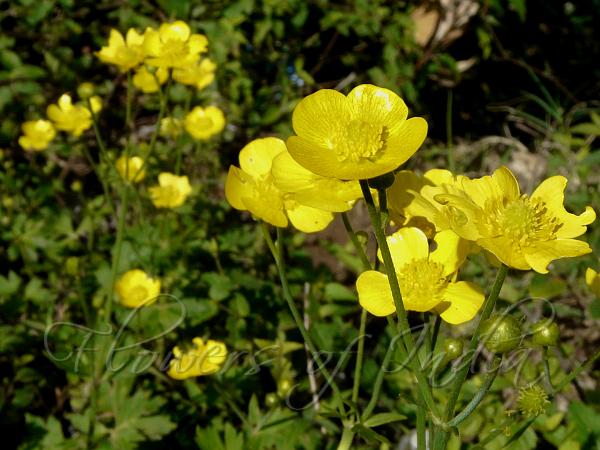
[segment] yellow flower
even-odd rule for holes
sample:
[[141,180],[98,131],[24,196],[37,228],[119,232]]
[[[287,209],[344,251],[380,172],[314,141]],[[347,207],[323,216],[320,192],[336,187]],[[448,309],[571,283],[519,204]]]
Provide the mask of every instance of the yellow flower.
[[192,340],[193,346],[190,350],[183,352],[177,346],[173,348],[174,359],[171,360],[167,374],[172,378],[180,380],[200,376],[209,375],[215,373],[221,368],[227,357],[227,349],[224,343],[213,340],[207,340],[206,344],[201,338],[197,337]]
[[314,232],[322,230],[333,220],[333,213],[301,204],[296,198],[294,194],[282,192],[275,184],[271,172],[273,161],[278,155],[286,151],[285,142],[277,138],[270,137],[255,140],[246,145],[239,153],[240,168],[230,165],[225,187],[225,195],[231,206],[236,209],[249,211],[258,218],[277,227],[286,227],[289,220],[298,230],[306,232]]
[[532,269],[540,273],[548,273],[547,266],[555,259],[584,255],[592,251],[586,242],[573,239],[585,233],[588,225],[595,220],[595,212],[590,206],[579,216],[566,211],[563,204],[567,178],[560,176],[553,176],[542,182],[531,196],[521,194],[517,181],[507,167],[500,167],[493,175],[471,180],[463,179],[461,185],[465,195],[449,194],[438,194],[435,199],[450,208],[450,223],[454,231],[464,238],[473,241],[494,255],[507,266],[522,270]]
[[152,66],[168,68],[182,68],[189,66],[195,62],[200,54],[206,52],[208,43],[206,36],[199,34],[191,34],[190,27],[184,22],[180,21],[176,21],[172,23],[165,23],[160,26],[158,31],[151,29],[145,33],[144,44],[144,49],[147,55],[146,62]]
[[135,156],[128,158],[124,155],[122,155],[116,160],[115,165],[117,171],[121,177],[126,181],[137,183],[143,180],[145,176],[145,172],[142,168],[144,165],[144,161],[141,157]]
[[89,109],[95,114],[99,113],[102,109],[103,105],[102,104],[102,99],[98,96],[93,96],[89,98],[89,103],[88,105],[86,101],[85,107]]
[[292,122],[296,136],[290,137],[287,142],[289,151],[295,160],[307,169],[319,175],[350,180],[373,178],[387,173],[397,168],[412,156],[425,139],[427,132],[427,122],[419,117],[407,119],[408,110],[403,100],[392,91],[371,85],[361,85],[353,89],[346,97],[338,91],[328,89],[320,90],[304,98],[296,107],[293,113]]
[[57,129],[67,132],[77,137],[84,131],[91,127],[92,123],[92,118],[91,113],[88,108],[80,105],[73,105],[71,98],[68,94],[63,94],[59,99],[57,103],[49,105],[47,109],[47,115]]
[[23,135],[18,138],[19,145],[25,150],[31,150],[38,151],[46,149],[55,136],[56,133],[54,127],[50,121],[44,120],[25,121],[21,126]]
[[146,68],[146,66],[141,66],[135,73],[132,80],[135,87],[136,87],[145,93],[153,93],[158,91],[160,86],[166,82],[168,78],[168,69],[164,68],[159,68],[153,73]]
[[119,31],[111,28],[108,45],[103,47],[96,54],[101,61],[110,64],[118,66],[121,71],[125,72],[136,67],[144,60],[145,54],[143,46],[144,42],[144,35],[139,34],[134,28],[128,30],[125,40]]
[[115,289],[120,299],[122,305],[129,308],[135,308],[151,304],[156,301],[160,293],[160,280],[151,278],[150,276],[140,269],[133,269],[123,274],[115,285]]
[[215,77],[216,64],[206,57],[191,65],[181,68],[175,68],[173,71],[173,79],[178,82],[187,85],[193,85],[199,90],[203,89],[213,81]]
[[278,154],[273,160],[271,172],[275,186],[283,192],[293,194],[294,199],[301,204],[326,211],[337,212],[347,211],[353,207],[355,201],[363,195],[358,181],[342,181],[338,179],[324,177],[317,175],[301,166],[294,160],[287,150]]
[[171,173],[164,172],[159,174],[159,186],[154,186],[149,188],[151,200],[156,207],[161,208],[175,208],[183,204],[191,192],[192,190],[187,176],[178,176]]
[[596,297],[600,298],[600,274],[591,268],[587,268],[585,276],[586,280],[586,283],[590,290]]
[[197,106],[188,113],[185,118],[185,129],[195,140],[206,140],[222,131],[225,126],[225,118],[223,112],[215,106],[210,106],[203,108]]
[[183,123],[181,119],[173,117],[166,117],[161,120],[160,127],[160,135],[164,137],[169,137],[175,139],[182,133],[183,129]]
[[[476,315],[484,300],[484,295],[481,289],[473,283],[462,281],[455,281],[457,271],[466,258],[467,250],[458,236],[449,230],[437,233],[434,239],[437,246],[433,252],[429,252],[429,244],[426,236],[419,228],[408,227],[400,229],[387,239],[401,291],[403,303],[406,310],[417,311],[435,311],[448,323],[459,324],[470,320]],[[360,305],[375,316],[386,316],[396,311],[387,275],[370,269],[359,276],[356,283]]]

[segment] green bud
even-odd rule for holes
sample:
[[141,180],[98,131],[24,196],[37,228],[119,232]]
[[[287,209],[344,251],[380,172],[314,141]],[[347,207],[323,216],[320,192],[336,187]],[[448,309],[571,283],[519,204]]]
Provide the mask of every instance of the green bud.
[[522,336],[522,330],[520,322],[512,316],[508,315],[493,315],[482,324],[482,331],[481,336],[484,342],[485,347],[490,351],[496,353],[505,353],[513,350],[519,346]]
[[549,402],[547,393],[538,385],[537,384],[526,387],[520,389],[517,401],[517,408],[523,415],[529,418],[532,418],[544,413]]
[[273,392],[269,393],[265,396],[265,402],[266,406],[271,407],[269,408],[274,407],[278,405],[280,400],[280,399],[276,393]]
[[78,86],[77,91],[78,96],[82,99],[87,99],[93,96],[94,94],[95,88],[93,84],[89,82],[86,82],[82,83]]
[[532,325],[532,335],[531,339],[534,344],[544,346],[553,346],[557,343],[559,336],[559,330],[558,325],[554,322],[548,319],[543,319],[536,323]]
[[74,276],[78,274],[79,268],[79,258],[77,257],[71,256],[66,259],[65,265],[65,269],[67,273],[68,274]]
[[292,387],[292,380],[285,378],[281,380],[278,382],[277,395],[282,398],[283,398],[288,394]]
[[369,187],[379,190],[384,190],[392,186],[393,182],[394,184],[395,177],[392,171],[388,173],[374,178],[369,179],[368,182]]
[[446,338],[443,344],[444,359],[447,361],[451,361],[458,358],[462,355],[463,351],[463,342],[460,340],[452,338]]

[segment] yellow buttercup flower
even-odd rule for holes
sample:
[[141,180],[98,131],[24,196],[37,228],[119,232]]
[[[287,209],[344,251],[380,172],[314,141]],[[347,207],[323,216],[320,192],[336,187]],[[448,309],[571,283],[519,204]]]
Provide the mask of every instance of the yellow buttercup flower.
[[500,261],[510,267],[522,270],[532,269],[540,273],[548,273],[547,267],[553,260],[568,257],[580,256],[591,252],[589,245],[585,242],[573,239],[585,233],[588,225],[595,220],[596,214],[590,206],[580,215],[575,215],[566,211],[563,204],[567,178],[560,176],[553,176],[542,182],[531,196],[521,194],[517,181],[507,167],[500,167],[493,175],[471,180],[463,178],[461,185],[465,195],[449,194],[439,194],[435,198],[438,202],[446,205],[453,212],[449,216],[452,229],[462,237],[473,241],[496,256]]
[[103,105],[102,104],[102,99],[98,96],[93,96],[89,98],[89,104],[85,103],[85,107],[89,109],[95,114],[99,113],[102,109]]
[[296,136],[290,137],[287,142],[289,152],[297,162],[312,172],[323,176],[349,180],[373,178],[390,172],[398,167],[411,157],[424,141],[427,133],[427,121],[418,117],[407,119],[408,110],[403,100],[392,91],[371,85],[361,85],[353,89],[346,97],[338,91],[328,89],[320,90],[304,98],[296,107],[293,113],[292,122]]
[[159,186],[154,186],[149,188],[150,198],[154,205],[159,208],[175,208],[183,204],[192,191],[189,181],[187,176],[178,176],[171,173],[164,172],[159,174]]
[[115,29],[111,29],[109,37],[108,45],[103,47],[96,54],[101,61],[110,64],[118,66],[121,71],[125,72],[141,64],[145,57],[144,46],[144,35],[139,34],[135,29],[131,28],[127,32],[125,40],[121,33]]
[[77,137],[92,126],[92,115],[88,108],[80,105],[73,105],[71,97],[67,94],[63,94],[59,99],[57,103],[49,105],[47,109],[47,115],[57,129],[67,132]]
[[[425,312],[432,311],[439,313],[443,320],[454,325],[469,321],[476,315],[484,300],[484,295],[481,289],[473,283],[462,281],[454,281],[457,271],[466,258],[467,250],[457,235],[449,230],[438,233],[434,239],[437,247],[433,252],[429,252],[429,244],[426,236],[419,228],[407,227],[399,230],[387,239],[401,291],[403,304],[406,310]],[[356,283],[360,305],[375,316],[386,316],[396,311],[387,275],[370,269],[359,276]]]
[[162,85],[168,80],[168,69],[164,68],[159,68],[153,73],[146,68],[146,66],[141,66],[135,73],[132,79],[134,86],[145,93],[153,93],[158,91],[161,85]]
[[199,34],[191,34],[191,30],[185,22],[179,21],[162,24],[158,31],[151,29],[145,33],[144,44],[143,48],[147,56],[146,63],[152,66],[168,68],[183,68],[195,63],[200,54],[206,52],[208,43],[206,36]]
[[144,165],[144,161],[141,157],[137,156],[127,158],[124,154],[116,160],[115,165],[117,171],[121,177],[125,181],[137,183],[143,180],[145,176],[145,172],[142,168]]
[[314,232],[324,230],[333,219],[333,213],[301,204],[293,194],[283,192],[275,185],[271,171],[274,159],[280,154],[286,152],[285,142],[277,138],[270,137],[255,140],[246,145],[239,153],[240,168],[234,166],[230,167],[225,186],[225,194],[230,205],[236,209],[249,211],[258,218],[277,227],[286,227],[289,220],[298,230],[306,232]]
[[169,137],[175,140],[183,131],[183,122],[181,119],[173,117],[166,117],[161,120],[160,127],[160,135],[164,137]]
[[173,79],[182,84],[195,86],[199,91],[211,83],[215,77],[216,64],[207,58],[204,58],[189,66],[173,69]]
[[54,138],[56,133],[54,127],[50,121],[40,119],[38,120],[24,122],[21,126],[23,134],[18,141],[20,146],[25,150],[41,151],[47,148],[49,144]]
[[221,367],[227,358],[227,348],[223,342],[212,340],[207,340],[206,344],[201,338],[197,337],[192,340],[193,346],[194,347],[183,353],[177,346],[173,348],[174,359],[170,361],[169,367],[167,374],[172,378],[179,380],[200,376],[208,375],[216,373]]
[[590,290],[596,297],[600,298],[600,274],[591,268],[587,268],[585,276],[586,283]]
[[198,106],[194,108],[186,115],[184,125],[186,130],[194,139],[201,140],[206,140],[222,131],[225,126],[225,117],[222,111],[217,106],[209,106],[204,108]]
[[326,211],[337,212],[344,212],[352,208],[356,200],[362,197],[362,192],[358,181],[342,181],[338,179],[319,176],[299,165],[292,157],[286,149],[277,155],[273,160],[271,172],[275,186],[283,192],[293,194],[294,199],[301,204]]
[[135,308],[151,304],[156,301],[160,293],[160,280],[151,278],[150,276],[140,269],[132,269],[123,274],[115,285],[115,290],[119,297],[122,305],[129,308]]

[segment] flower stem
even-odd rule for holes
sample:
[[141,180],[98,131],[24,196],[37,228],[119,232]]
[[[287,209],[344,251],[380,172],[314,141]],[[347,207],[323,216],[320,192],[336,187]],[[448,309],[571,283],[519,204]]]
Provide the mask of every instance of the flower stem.
[[364,353],[364,341],[367,315],[367,311],[364,309],[362,309],[360,321],[359,333],[358,340],[358,351],[355,366],[353,386],[352,395],[352,401],[356,406],[358,399],[360,385],[360,381],[362,372],[362,368]]
[[481,387],[472,399],[459,414],[455,416],[452,420],[447,423],[447,427],[456,427],[461,423],[475,410],[487,393],[493,383],[500,368],[502,360],[502,356],[495,356],[492,365],[492,369],[488,373]]
[[[386,372],[391,359],[392,358],[394,346],[396,342],[396,338],[393,338],[389,345],[375,380],[373,391],[369,402],[364,410],[362,414],[362,422],[366,421],[372,414],[378,400],[384,376]],[[392,321],[391,325],[394,329],[395,327]]]
[[549,389],[549,392],[548,392],[550,396],[554,396],[554,389],[551,377],[548,355],[548,348],[544,346],[542,350],[543,363],[544,371],[548,389]]
[[274,244],[266,224],[261,221],[261,226],[263,229],[263,234],[274,259],[278,270],[284,296],[294,320],[300,332],[314,359],[322,371],[325,378],[332,389],[339,409],[342,416],[346,418],[347,414],[343,402],[340,390],[329,371],[325,366],[313,341],[305,327],[301,316],[292,296],[285,271],[284,252],[281,228],[277,227],[277,245]]
[[343,223],[349,238],[356,250],[361,261],[363,265],[364,270],[371,270],[371,264],[363,248],[360,243],[356,234],[353,229],[346,212],[342,212],[341,215]]
[[430,412],[437,416],[437,408],[425,376],[422,371],[420,359],[416,351],[413,337],[411,333],[406,311],[404,307],[397,277],[379,214],[375,206],[368,184],[367,180],[361,180],[360,183],[377,241],[381,252],[385,270],[388,277],[389,282],[396,309],[398,321],[398,332],[402,337],[406,351],[410,366],[417,379],[417,386]]
[[126,218],[128,207],[128,198],[127,185],[122,186],[121,199],[121,207],[118,218],[116,242],[113,251],[112,260],[111,277],[110,292],[108,293],[106,305],[106,322],[110,324],[112,310],[112,306],[114,299],[114,291],[120,260],[123,241]]
[[[496,278],[489,294],[484,303],[481,315],[479,321],[471,339],[469,350],[463,363],[461,368],[455,377],[445,411],[445,419],[448,423],[454,415],[454,409],[477,349],[479,342],[479,338],[483,322],[488,319],[493,311],[502,286],[508,272],[508,267],[502,263],[499,269]],[[445,449],[449,435],[447,430],[441,430],[436,436],[436,440],[433,445],[434,450],[441,450]]]

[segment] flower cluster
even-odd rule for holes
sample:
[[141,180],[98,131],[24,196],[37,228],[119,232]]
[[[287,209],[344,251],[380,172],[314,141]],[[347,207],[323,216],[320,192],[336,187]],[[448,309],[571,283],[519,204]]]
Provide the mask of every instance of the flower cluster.
[[93,115],[99,112],[102,108],[102,100],[97,96],[92,96],[77,104],[73,104],[71,96],[65,92],[58,100],[56,104],[52,104],[47,107],[47,120],[41,119],[24,122],[21,127],[23,132],[18,141],[20,146],[27,151],[40,151],[47,148],[56,135],[57,130],[63,131],[73,136],[77,137],[92,126],[93,120]]
[[[457,280],[461,266],[471,253],[483,251],[495,262],[517,269],[546,273],[552,260],[583,255],[591,251],[588,244],[577,239],[595,219],[595,211],[589,206],[580,216],[567,212],[563,204],[567,180],[559,175],[546,180],[530,195],[521,193],[518,183],[508,168],[502,167],[489,176],[473,179],[441,169],[431,170],[420,176],[409,170],[396,170],[418,150],[427,135],[427,122],[419,117],[408,118],[408,109],[400,97],[386,89],[370,85],[362,85],[355,88],[346,96],[334,90],[321,90],[303,99],[293,111],[292,123],[295,134],[285,142],[275,138],[259,139],[248,144],[239,154],[240,167],[231,166],[226,183],[226,197],[235,209],[250,211],[255,217],[278,227],[286,227],[289,221],[301,231],[320,231],[332,220],[332,213],[348,210],[361,195],[358,183],[371,180],[370,186],[382,185],[373,178],[394,174],[393,183],[386,191],[391,222],[398,229],[386,238],[405,310],[437,313],[448,323],[459,324],[470,320],[477,314],[484,300],[483,290],[472,283]],[[387,268],[387,275],[376,270],[367,270],[358,277],[356,285],[360,304],[375,316],[386,316],[397,311],[388,277],[392,268]],[[588,272],[588,284],[595,284],[595,273]]]
[[[212,60],[204,56],[208,50],[208,40],[205,35],[192,33],[190,28],[183,20],[170,23],[163,23],[156,29],[149,27],[141,34],[135,29],[129,29],[124,37],[118,30],[111,29],[107,44],[96,53],[101,62],[117,66],[121,72],[134,71],[132,78],[133,85],[144,93],[148,94],[158,92],[171,77],[173,81],[201,90],[205,88],[213,82],[217,66]],[[185,116],[185,129],[195,140],[205,140],[221,132],[225,125],[225,118],[221,110],[215,106],[209,106],[205,108],[196,107]],[[174,117],[169,120],[179,120]]]

